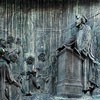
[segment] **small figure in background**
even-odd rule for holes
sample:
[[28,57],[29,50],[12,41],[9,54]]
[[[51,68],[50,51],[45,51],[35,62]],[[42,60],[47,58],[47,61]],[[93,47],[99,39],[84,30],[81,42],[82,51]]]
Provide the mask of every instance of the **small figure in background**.
[[25,96],[31,96],[32,95],[32,91],[33,93],[36,89],[40,89],[40,85],[38,84],[36,74],[37,76],[37,70],[34,68],[33,67],[35,60],[33,56],[28,56],[25,61],[26,61],[26,68],[27,66],[26,71],[22,72],[21,73],[20,75],[25,78],[24,83],[24,85],[27,84],[25,85],[27,86],[23,86],[23,91],[22,91],[24,95],[25,93]]
[[35,70],[24,72],[23,72],[20,74],[22,77],[26,75],[28,83],[27,86],[28,84],[28,88],[26,92],[23,88],[23,93],[27,96],[31,96],[32,94],[33,91],[34,93],[33,88],[40,89],[40,87],[36,81],[37,80],[36,77],[36,70],[34,69]]

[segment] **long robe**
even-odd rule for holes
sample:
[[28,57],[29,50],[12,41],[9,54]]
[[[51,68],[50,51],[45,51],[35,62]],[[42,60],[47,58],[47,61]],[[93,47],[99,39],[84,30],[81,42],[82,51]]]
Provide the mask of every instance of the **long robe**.
[[14,80],[15,81],[11,73],[11,71],[9,67],[9,66],[5,60],[1,57],[0,60],[0,100],[10,100],[9,96],[6,95],[8,95],[7,91],[8,91],[6,87],[6,83],[11,84],[13,84]]
[[76,42],[77,46],[77,47],[79,51],[83,51],[89,54],[91,51],[91,46],[92,42],[91,44],[92,40],[92,34],[90,26],[86,25],[83,25],[81,29],[80,27],[78,34],[77,35],[77,44]]

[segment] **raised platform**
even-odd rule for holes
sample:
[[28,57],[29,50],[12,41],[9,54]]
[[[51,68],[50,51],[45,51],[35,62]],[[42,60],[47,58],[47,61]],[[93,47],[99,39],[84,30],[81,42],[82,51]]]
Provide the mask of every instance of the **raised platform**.
[[35,93],[31,96],[29,96],[25,97],[27,96],[23,97],[23,100],[100,100],[100,95],[96,95],[92,97],[91,96],[85,95],[80,98],[66,98],[58,96],[53,96],[49,94],[45,94],[39,93],[41,94],[37,93]]
[[[77,49],[72,49],[69,47],[65,47],[64,49],[59,52],[58,53],[58,59],[57,63],[58,65],[57,70],[58,68],[57,75],[57,94],[58,96],[62,96],[70,98],[80,98],[84,96],[85,91],[88,91],[85,93],[92,95],[96,95],[100,94],[100,90],[99,86],[100,88],[99,82],[100,84],[100,77],[99,79],[100,73],[100,63],[96,61],[93,55],[91,54],[86,54],[83,52],[80,53]],[[91,86],[93,86],[93,91],[91,92],[92,89]],[[91,87],[91,90],[88,89],[90,89]],[[98,91],[99,89],[99,93]]]

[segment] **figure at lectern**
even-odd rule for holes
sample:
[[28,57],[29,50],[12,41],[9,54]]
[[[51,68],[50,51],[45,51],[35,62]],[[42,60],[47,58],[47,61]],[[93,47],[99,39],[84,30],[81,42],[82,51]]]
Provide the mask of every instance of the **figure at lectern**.
[[87,18],[85,16],[81,15],[76,15],[76,20],[75,24],[78,31],[77,34],[76,34],[69,39],[69,41],[68,41],[61,47],[56,50],[59,52],[65,48],[67,47],[65,46],[70,47],[75,50],[79,51],[81,54],[81,52],[85,54],[85,55],[90,54],[92,54],[91,49],[92,38],[92,34],[91,27],[85,23],[87,23]]

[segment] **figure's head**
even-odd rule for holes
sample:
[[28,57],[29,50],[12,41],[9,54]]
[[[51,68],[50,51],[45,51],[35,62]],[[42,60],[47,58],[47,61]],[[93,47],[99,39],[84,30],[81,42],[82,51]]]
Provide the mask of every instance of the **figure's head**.
[[4,48],[6,48],[6,41],[4,39],[0,39],[0,46]]
[[14,63],[16,62],[18,58],[18,54],[16,53],[11,53],[9,56],[10,61]]
[[28,56],[30,57],[26,58],[26,63],[29,65],[33,65],[35,61],[35,58],[32,56]]
[[78,27],[82,24],[85,24],[87,22],[87,18],[85,16],[78,14],[76,16],[76,20],[75,24],[76,22],[76,27]]
[[9,35],[7,38],[7,43],[10,44],[14,43],[14,39],[15,40],[13,36]]

